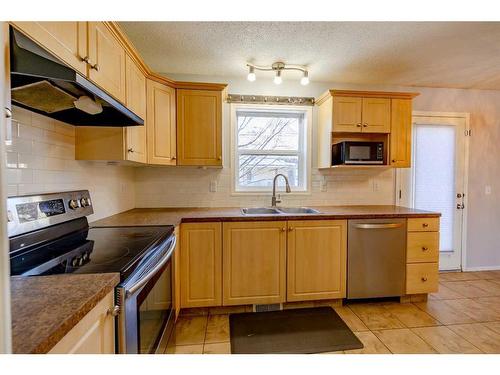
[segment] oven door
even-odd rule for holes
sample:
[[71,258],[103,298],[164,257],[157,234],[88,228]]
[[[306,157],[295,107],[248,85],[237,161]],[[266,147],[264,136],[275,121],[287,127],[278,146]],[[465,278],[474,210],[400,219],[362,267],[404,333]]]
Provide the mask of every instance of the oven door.
[[123,283],[117,287],[117,298],[120,308],[117,322],[118,326],[118,353],[142,354],[163,353],[166,347],[166,343],[172,330],[174,322],[173,299],[173,253],[177,239],[173,235],[162,249],[155,251],[156,255]]

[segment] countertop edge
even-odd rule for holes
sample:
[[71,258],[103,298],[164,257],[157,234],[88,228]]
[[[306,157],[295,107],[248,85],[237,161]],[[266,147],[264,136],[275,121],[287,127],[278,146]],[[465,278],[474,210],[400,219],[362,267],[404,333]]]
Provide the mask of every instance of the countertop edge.
[[120,281],[119,275],[117,272],[112,279],[94,295],[83,304],[78,311],[75,311],[72,315],[65,319],[57,329],[43,340],[36,346],[32,350],[29,354],[43,354],[47,353],[69,332],[82,320],[84,316],[90,312],[104,297],[109,294]]

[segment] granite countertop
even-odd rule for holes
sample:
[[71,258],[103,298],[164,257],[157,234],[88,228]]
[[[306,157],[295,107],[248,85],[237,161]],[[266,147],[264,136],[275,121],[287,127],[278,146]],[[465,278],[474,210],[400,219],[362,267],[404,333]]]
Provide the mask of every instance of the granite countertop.
[[243,215],[240,208],[137,208],[93,222],[90,226],[129,226],[152,225],[178,225],[182,222],[203,222],[226,221],[250,221],[303,220],[334,219],[390,218],[423,217],[440,217],[440,213],[419,210],[391,205],[365,205],[361,206],[310,206],[321,213],[302,215],[295,214],[279,215]]
[[74,274],[25,277],[15,276],[11,277],[12,332],[13,348],[13,353],[47,353],[94,307],[118,284],[120,279],[118,273],[106,273],[104,274],[86,274],[78,275]]

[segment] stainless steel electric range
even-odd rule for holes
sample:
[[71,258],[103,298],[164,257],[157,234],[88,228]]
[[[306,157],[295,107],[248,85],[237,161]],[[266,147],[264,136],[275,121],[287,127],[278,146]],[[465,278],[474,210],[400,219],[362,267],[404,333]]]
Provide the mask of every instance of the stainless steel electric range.
[[172,280],[173,272],[173,253],[176,242],[173,226],[93,227],[89,227],[87,216],[93,214],[93,203],[87,190],[7,198],[11,275],[42,277],[46,275],[70,273],[120,273],[120,282],[115,291],[116,307],[112,313],[116,315],[117,353],[156,353],[171,333],[174,321]]

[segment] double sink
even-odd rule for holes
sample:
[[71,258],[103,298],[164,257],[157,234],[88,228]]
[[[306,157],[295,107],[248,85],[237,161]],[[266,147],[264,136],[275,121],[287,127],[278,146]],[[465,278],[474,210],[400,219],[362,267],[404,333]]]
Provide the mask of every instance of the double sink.
[[266,215],[301,214],[319,214],[320,212],[312,208],[306,207],[275,207],[277,208],[271,207],[255,207],[253,208],[244,208],[241,210],[244,215]]

